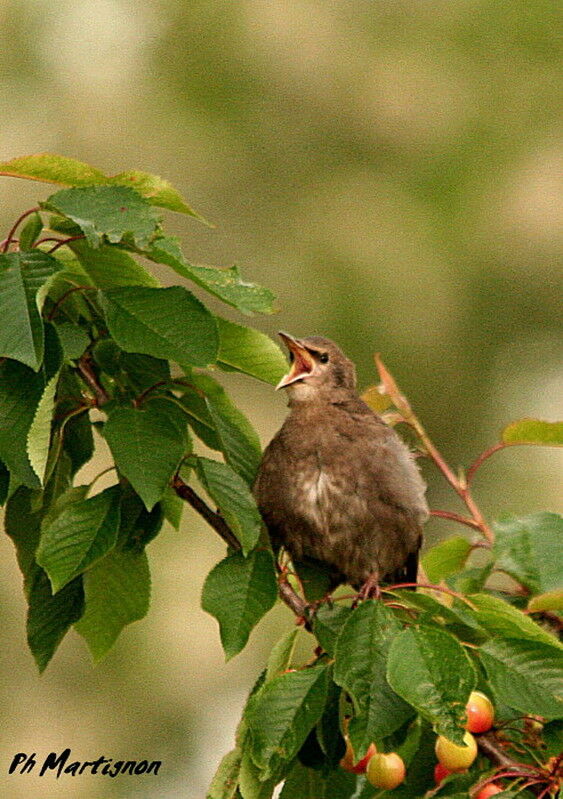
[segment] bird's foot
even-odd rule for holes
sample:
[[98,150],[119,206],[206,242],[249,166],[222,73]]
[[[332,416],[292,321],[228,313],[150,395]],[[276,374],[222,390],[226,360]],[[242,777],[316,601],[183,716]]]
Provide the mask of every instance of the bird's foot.
[[381,597],[381,590],[379,584],[379,579],[377,573],[375,573],[370,575],[361,587],[353,603],[352,607],[355,608],[360,602],[370,598],[379,600]]

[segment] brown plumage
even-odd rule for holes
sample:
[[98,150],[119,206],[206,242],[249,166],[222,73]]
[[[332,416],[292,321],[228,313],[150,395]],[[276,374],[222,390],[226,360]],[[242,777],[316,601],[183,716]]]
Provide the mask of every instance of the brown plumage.
[[290,412],[281,428],[265,450],[254,486],[255,497],[274,545],[286,547],[295,562],[314,563],[330,568],[332,588],[344,581],[357,588],[377,585],[380,580],[415,582],[422,527],[428,516],[424,484],[410,451],[394,430],[385,424],[357,395],[354,365],[332,341],[317,336],[298,340],[280,332],[290,352],[291,368],[278,387],[288,390]]

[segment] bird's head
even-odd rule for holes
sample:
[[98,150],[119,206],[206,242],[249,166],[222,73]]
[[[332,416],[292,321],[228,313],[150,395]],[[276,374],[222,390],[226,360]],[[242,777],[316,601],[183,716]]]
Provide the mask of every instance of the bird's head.
[[316,336],[299,339],[280,331],[279,334],[289,351],[290,369],[275,388],[288,388],[292,401],[332,400],[353,391],[356,385],[356,378],[354,365],[343,353],[335,343],[328,339]]

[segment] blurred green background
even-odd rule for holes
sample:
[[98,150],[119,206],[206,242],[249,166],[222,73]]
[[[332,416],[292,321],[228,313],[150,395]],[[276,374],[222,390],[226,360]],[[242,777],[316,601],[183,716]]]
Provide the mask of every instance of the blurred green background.
[[[338,341],[357,364],[362,387],[375,381],[372,352],[380,351],[437,443],[454,466],[467,463],[494,440],[504,423],[525,415],[554,419],[561,414],[561,259],[560,33],[563,7],[551,0],[217,0],[58,0],[5,0],[0,6],[0,159],[48,150],[87,161],[111,174],[134,167],[164,175],[217,227],[170,215],[167,227],[182,238],[186,255],[194,261],[218,265],[239,264],[247,277],[272,287],[279,299],[279,314],[252,322],[271,335],[280,327],[297,335],[324,334]],[[71,632],[41,679],[26,648],[21,582],[10,543],[2,539],[0,565],[3,638],[1,652],[0,794],[17,799],[201,798],[219,758],[231,745],[238,712],[273,640],[292,625],[289,613],[278,607],[258,629],[247,651],[225,666],[215,623],[198,608],[204,575],[224,553],[221,544],[188,509],[179,534],[168,528],[150,546],[154,600],[148,618],[127,629],[108,658],[94,670],[81,640]],[[483,466],[475,493],[488,516],[560,509],[560,452],[516,447]],[[75,759],[162,759],[160,777],[46,777],[6,775],[10,759],[17,751],[37,752],[39,758],[70,745]],[[266,442],[282,421],[285,400],[266,386],[233,376],[225,381]],[[5,231],[18,214],[52,192],[48,186],[3,178],[0,183],[0,224]],[[459,508],[432,471],[424,465],[432,507]],[[428,525],[428,538],[453,532],[451,524],[437,520]]]

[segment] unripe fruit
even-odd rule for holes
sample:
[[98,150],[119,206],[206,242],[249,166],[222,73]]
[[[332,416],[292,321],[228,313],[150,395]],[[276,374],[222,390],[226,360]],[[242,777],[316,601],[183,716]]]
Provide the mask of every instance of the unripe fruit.
[[492,796],[503,792],[503,789],[493,783],[489,783],[479,791],[479,792],[475,797],[475,799],[488,799]]
[[379,753],[375,754],[370,760],[367,766],[366,776],[369,782],[375,787],[390,790],[394,789],[404,781],[406,772],[404,763],[401,757],[397,753],[393,752],[387,754]]
[[434,771],[434,778],[436,785],[440,784],[446,777],[452,773],[449,769],[442,765],[439,761],[435,766]]
[[477,744],[473,735],[469,732],[465,732],[464,737],[465,746],[458,746],[443,736],[438,736],[435,747],[435,752],[438,759],[441,764],[451,771],[455,772],[463,770],[469,767],[473,762],[477,755]]
[[492,703],[486,695],[478,691],[473,691],[470,695],[466,708],[467,718],[466,729],[473,733],[480,733],[488,731],[492,727],[494,719],[494,709]]

